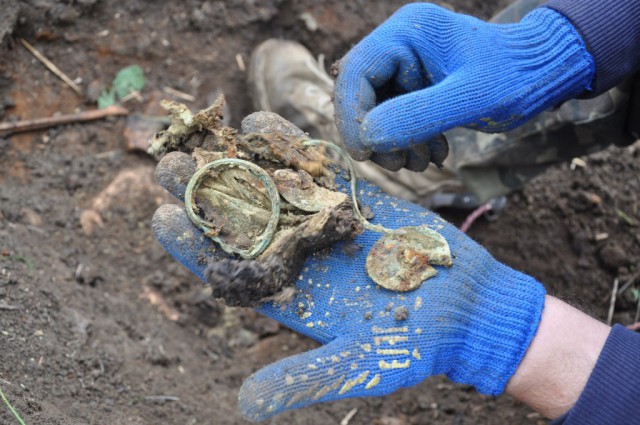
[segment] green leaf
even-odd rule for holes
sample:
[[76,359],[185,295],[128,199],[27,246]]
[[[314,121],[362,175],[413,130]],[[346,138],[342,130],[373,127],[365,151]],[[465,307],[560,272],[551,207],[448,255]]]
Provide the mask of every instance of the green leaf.
[[103,91],[98,99],[98,108],[101,109],[105,108],[114,104],[115,104],[115,94],[114,90],[109,90],[111,91]]
[[119,100],[135,91],[140,91],[145,87],[146,82],[143,69],[138,65],[133,65],[122,69],[117,74],[112,85],[112,89]]

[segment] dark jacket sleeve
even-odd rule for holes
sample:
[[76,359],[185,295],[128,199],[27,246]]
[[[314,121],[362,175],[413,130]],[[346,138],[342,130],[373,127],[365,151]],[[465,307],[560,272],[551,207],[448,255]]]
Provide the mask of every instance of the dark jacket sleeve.
[[640,140],[640,73],[639,71],[635,78],[634,84],[631,93],[627,117],[627,131],[638,140]]
[[596,365],[579,399],[573,408],[564,416],[553,421],[551,425],[631,425],[640,423],[640,334],[631,331],[617,324],[612,330],[601,353]]
[[561,13],[569,19],[583,37],[588,48],[594,58],[596,67],[596,73],[591,92],[584,97],[594,97],[614,87],[640,69],[640,0],[550,0],[541,6],[548,7]]

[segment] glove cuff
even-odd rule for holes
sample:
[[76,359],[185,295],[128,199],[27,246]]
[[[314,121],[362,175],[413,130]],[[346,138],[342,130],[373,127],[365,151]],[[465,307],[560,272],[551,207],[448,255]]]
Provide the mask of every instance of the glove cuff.
[[[532,100],[529,112],[532,116],[549,106],[553,106],[591,90],[595,75],[595,62],[586,45],[585,41],[573,25],[565,16],[554,10],[542,7],[534,10],[525,16],[517,25],[518,31],[509,31],[510,25],[503,26],[508,33],[509,42],[515,55],[528,56],[527,60],[522,62],[528,69],[523,69],[522,75],[534,79],[530,82]],[[537,68],[537,72],[530,71]]]
[[538,328],[544,305],[546,292],[543,286],[533,278],[495,261],[490,261],[485,268],[479,264],[474,265],[474,299],[470,300],[473,320],[466,323],[466,337],[455,366],[447,375],[452,381],[473,385],[481,393],[489,395],[497,395],[501,394],[521,362]]

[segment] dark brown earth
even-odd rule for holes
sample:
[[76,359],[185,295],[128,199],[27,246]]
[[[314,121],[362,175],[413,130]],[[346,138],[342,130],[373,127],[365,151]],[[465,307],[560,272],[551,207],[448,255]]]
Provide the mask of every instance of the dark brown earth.
[[[152,236],[149,220],[157,206],[173,200],[151,180],[155,162],[144,154],[127,152],[124,142],[125,117],[0,138],[0,387],[29,424],[243,424],[235,399],[242,380],[256,369],[279,358],[314,347],[314,343],[247,309],[227,309],[209,298],[199,282],[161,249]],[[196,96],[193,110],[204,107],[217,89],[226,92],[235,127],[251,109],[243,74],[235,63],[239,53],[247,64],[251,49],[264,39],[275,36],[299,40],[330,63],[404,2],[280,0],[264,1],[188,1],[34,0],[21,2],[0,0],[3,15],[19,6],[18,19],[0,19],[0,119],[34,118],[92,108],[96,89],[109,84],[118,68],[137,63],[143,66],[149,81],[140,104],[135,99],[125,104],[130,110],[152,112],[166,85]],[[588,309],[601,318],[606,317],[608,298],[615,277],[623,284],[636,275],[640,249],[639,233],[640,145],[584,157],[585,167],[559,166],[532,183],[525,191],[513,195],[500,221],[477,223],[470,232],[500,260],[545,282],[550,292]],[[268,422],[272,424],[338,424],[353,408],[359,409],[349,424],[534,424],[546,422],[507,396],[495,398],[478,395],[472,390],[435,377],[413,389],[382,398],[341,401],[287,413]],[[22,37],[31,42],[92,95],[82,100],[29,54],[17,40]],[[485,18],[507,2],[451,0],[453,8]],[[614,322],[633,323],[635,283],[619,298]],[[319,30],[311,32],[299,17],[305,11],[315,17]],[[0,403],[0,424],[18,423]]]

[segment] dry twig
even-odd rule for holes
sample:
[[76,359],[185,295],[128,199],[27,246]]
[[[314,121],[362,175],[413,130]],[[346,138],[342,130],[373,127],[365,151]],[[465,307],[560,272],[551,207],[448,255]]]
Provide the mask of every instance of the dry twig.
[[166,395],[158,395],[154,396],[145,396],[144,399],[146,401],[162,402],[173,401],[180,401],[180,398],[176,396]]
[[[622,295],[630,286],[635,284],[637,282],[636,281],[640,280],[640,272],[628,279],[626,283],[618,290],[617,295]],[[604,304],[605,303],[611,300],[611,294],[608,294],[607,296],[603,298],[601,302]]]
[[172,95],[178,98],[189,102],[193,102],[196,100],[195,96],[189,94],[172,88],[167,86],[166,85],[163,89],[164,92],[168,94]]
[[618,294],[622,294],[633,284],[635,284],[636,280],[640,279],[640,272],[632,277],[622,286],[618,292]]
[[352,410],[348,412],[346,416],[341,420],[340,425],[348,425],[351,419],[354,417],[358,410],[358,408],[353,408]]
[[246,66],[243,57],[241,53],[237,53],[235,57],[239,70],[243,72],[246,71]]
[[141,103],[145,100],[144,99],[139,91],[135,90],[134,90],[124,97],[120,99],[120,102],[125,103],[133,99],[134,99],[140,103]]
[[0,136],[7,136],[16,133],[40,130],[60,125],[97,120],[110,116],[126,115],[130,112],[123,106],[113,105],[103,109],[85,111],[75,114],[70,114],[64,115],[11,122],[0,123]]
[[640,297],[638,297],[638,299],[636,311],[634,321],[634,323],[638,323],[640,320]]
[[144,291],[141,296],[148,299],[151,304],[157,307],[160,312],[166,317],[170,320],[176,322],[180,317],[180,313],[174,308],[169,305],[165,300],[161,293],[157,291],[146,285],[144,285]]
[[82,97],[83,93],[80,87],[75,83],[54,64],[27,41],[21,38],[20,41],[25,48],[39,60],[52,72],[62,80],[80,96]]
[[615,308],[615,304],[618,292],[619,281],[617,277],[616,277],[614,281],[614,283],[611,296],[611,300],[608,314],[607,323],[610,326],[612,322]]

